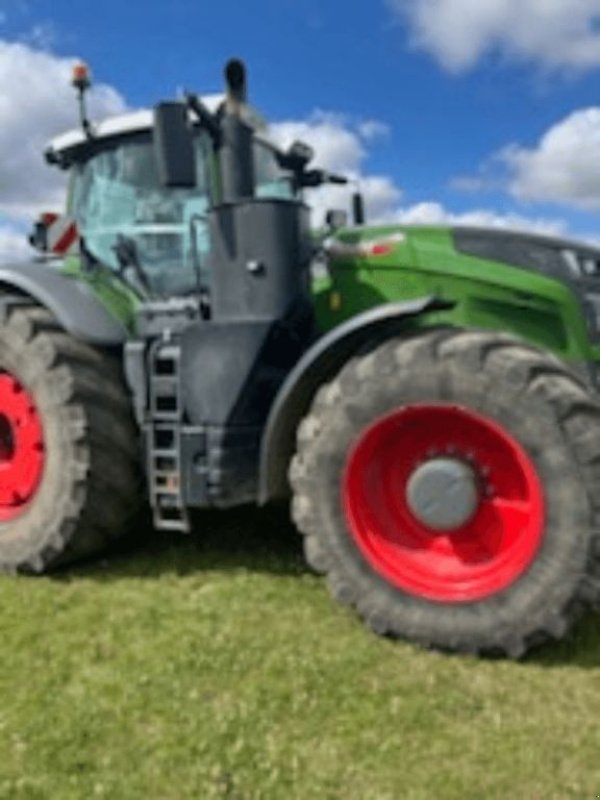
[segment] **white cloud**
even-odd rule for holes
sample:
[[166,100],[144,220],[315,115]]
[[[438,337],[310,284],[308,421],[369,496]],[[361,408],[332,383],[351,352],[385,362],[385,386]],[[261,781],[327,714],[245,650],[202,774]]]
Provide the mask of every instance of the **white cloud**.
[[378,120],[371,119],[360,122],[357,127],[357,131],[364,140],[368,142],[378,138],[385,137],[390,134],[390,129],[388,125]]
[[[43,158],[43,150],[49,139],[56,134],[77,126],[77,109],[74,91],[70,85],[70,75],[74,59],[59,57],[25,43],[11,42],[0,39],[0,153],[0,213],[14,217],[33,217],[41,210],[62,208],[64,200],[64,176],[56,169],[46,165]],[[91,91],[90,104],[92,116],[98,118],[121,112],[126,108],[123,98],[111,87],[100,84]]]
[[297,140],[305,141],[315,149],[315,163],[334,172],[346,171],[356,173],[366,156],[366,151],[359,131],[349,123],[343,115],[317,110],[306,120],[290,120],[273,123],[270,127],[270,134],[283,148],[287,147]]
[[[368,153],[367,145],[374,138],[384,135],[388,132],[387,126],[375,119],[354,123],[342,115],[329,112],[316,111],[306,120],[291,120],[272,123],[269,134],[283,147],[287,147],[295,140],[305,141],[315,149],[314,165],[329,171],[346,175],[360,187],[364,197],[369,217],[378,219],[392,216],[403,194],[400,188],[390,177],[370,174],[364,169]],[[345,186],[326,185],[307,193],[309,202],[313,210],[313,224],[318,225],[322,224],[326,210],[333,208],[348,209],[352,188]]]
[[430,53],[449,71],[460,72],[472,68],[485,56],[498,53],[506,58],[535,63],[546,69],[566,69],[583,70],[600,67],[600,0],[388,0],[391,7],[408,23],[414,45]]
[[28,242],[26,233],[22,226],[14,222],[5,222],[0,224],[0,263],[6,263],[12,261],[28,260],[35,252]]
[[[46,165],[43,156],[44,147],[53,136],[78,124],[75,95],[69,81],[74,59],[58,57],[29,43],[8,41],[0,39],[0,151],[4,156],[0,164],[0,252],[23,253],[24,243],[20,228],[11,226],[11,221],[31,220],[42,210],[60,209],[64,203],[65,176],[56,169]],[[297,139],[305,140],[316,149],[315,164],[331,171],[342,173],[361,183],[371,219],[392,215],[401,197],[401,190],[390,177],[370,174],[364,169],[368,146],[376,139],[388,134],[388,128],[381,121],[369,119],[352,122],[342,115],[317,111],[309,119],[283,121],[273,125],[272,132],[277,140],[285,146]],[[351,190],[346,187],[326,186],[311,193],[310,201],[314,208],[314,221],[320,223],[327,208],[348,207]],[[90,104],[92,117],[96,119],[123,112],[126,102],[113,88],[100,84],[91,91]]]
[[[74,92],[70,86],[70,71],[74,60],[55,56],[25,43],[11,43],[0,38],[0,151],[4,155],[0,165],[0,259],[24,258],[32,253],[25,237],[33,217],[43,210],[60,209],[63,203],[64,177],[56,169],[46,166],[43,157],[44,146],[51,137],[78,124]],[[370,173],[367,163],[369,152],[378,139],[389,134],[388,126],[377,120],[353,120],[340,114],[317,111],[307,119],[281,121],[272,126],[271,133],[284,147],[296,139],[306,140],[316,150],[315,165],[347,175],[360,186],[365,197],[369,221],[433,224],[471,224],[531,229],[560,234],[567,227],[559,221],[498,214],[483,209],[457,215],[434,202],[402,207],[402,189],[392,177]],[[549,149],[548,162],[556,162],[557,141],[570,140],[563,130],[562,135],[548,136],[551,146],[543,139],[534,151],[513,147],[502,155],[513,171],[515,193],[525,196],[527,186],[532,197],[531,179],[528,184],[524,177],[534,174],[537,153]],[[309,201],[315,209],[313,221],[319,225],[327,208],[348,208],[352,186],[326,186],[312,192]],[[122,112],[126,107],[123,98],[109,86],[99,85],[92,92],[91,112],[95,119]],[[591,157],[596,126],[600,127],[600,110],[595,110],[588,121],[590,143],[587,152],[587,176],[600,158]]]
[[576,111],[550,128],[532,149],[513,144],[495,156],[509,169],[509,191],[518,199],[560,202],[584,209],[600,210],[600,108],[593,107]]
[[[541,233],[554,234],[564,233],[567,226],[562,220],[528,217],[513,213],[501,214],[485,209],[476,209],[461,213],[453,213],[438,202],[424,202],[407,206],[401,206],[402,190],[390,177],[370,174],[366,169],[367,145],[372,136],[387,133],[387,128],[376,121],[353,124],[342,115],[317,111],[307,120],[276,123],[271,126],[271,134],[284,147],[289,146],[296,138],[305,141],[315,149],[314,164],[329,170],[349,175],[358,182],[365,198],[368,222],[373,223],[386,223],[445,225],[469,225],[520,230],[533,230]],[[325,211],[330,208],[348,208],[351,188],[342,186],[325,186],[310,192],[309,201],[313,208],[313,222],[317,225],[322,224]]]
[[[78,126],[76,97],[70,84],[71,70],[76,59],[55,56],[43,48],[48,44],[49,28],[39,26],[26,42],[11,42],[0,38],[0,150],[2,157],[0,164],[0,261],[29,258],[33,252],[27,241],[27,233],[35,217],[43,210],[59,210],[64,206],[65,175],[44,162],[43,151],[52,136]],[[91,116],[96,119],[123,112],[126,106],[122,97],[111,87],[100,84],[92,89],[90,96]]]
[[513,213],[501,214],[488,209],[475,209],[459,213],[451,212],[442,205],[436,202],[424,202],[405,208],[401,208],[396,211],[395,220],[401,224],[448,225],[460,225],[528,231],[552,235],[560,235],[566,233],[567,225],[563,220],[551,219],[540,217],[528,217]]

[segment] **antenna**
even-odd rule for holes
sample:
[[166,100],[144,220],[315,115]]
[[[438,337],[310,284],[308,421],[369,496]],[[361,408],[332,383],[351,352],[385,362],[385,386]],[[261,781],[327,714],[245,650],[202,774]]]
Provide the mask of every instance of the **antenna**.
[[80,62],[74,65],[72,73],[72,84],[76,89],[78,93],[78,100],[80,119],[81,125],[88,139],[93,138],[92,126],[87,114],[86,99],[86,94],[91,85],[91,77],[90,70],[87,64]]

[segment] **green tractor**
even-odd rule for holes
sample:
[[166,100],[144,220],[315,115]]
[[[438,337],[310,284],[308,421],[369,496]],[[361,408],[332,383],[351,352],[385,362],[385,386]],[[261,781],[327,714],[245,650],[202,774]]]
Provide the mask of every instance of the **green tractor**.
[[83,126],[51,143],[46,158],[71,176],[65,217],[44,214],[32,238],[43,254],[30,264],[0,266],[0,569],[38,573],[98,551],[123,531],[141,503],[150,504],[156,529],[189,530],[189,509],[289,501],[309,565],[326,576],[332,593],[377,632],[448,650],[518,657],[540,641],[563,638],[576,618],[598,600],[600,546],[600,408],[594,388],[600,351],[598,250],[559,240],[473,229],[335,226],[318,243],[309,228],[304,189],[345,179],[310,166],[311,149],[299,142],[284,151],[267,139],[264,123],[247,102],[244,66],[235,60],[226,67],[226,95],[218,100],[190,96],[95,125],[85,116],[86,71],[78,67],[74,81],[80,92]]

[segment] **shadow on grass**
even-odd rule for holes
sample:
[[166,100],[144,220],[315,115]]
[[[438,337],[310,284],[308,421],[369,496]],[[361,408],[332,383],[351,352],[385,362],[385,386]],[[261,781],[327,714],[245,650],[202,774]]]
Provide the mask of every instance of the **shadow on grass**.
[[[232,509],[196,512],[192,518],[192,534],[185,534],[154,531],[148,519],[142,522],[134,532],[118,543],[108,552],[88,561],[56,571],[52,577],[60,582],[83,578],[106,582],[132,578],[154,579],[166,574],[188,575],[205,570],[243,570],[281,575],[301,575],[309,571],[302,553],[301,538],[292,524],[286,507],[260,509],[253,506]],[[600,614],[589,613],[577,624],[564,641],[546,643],[533,649],[520,663],[521,668],[533,667],[600,669]]]
[[291,522],[287,508],[273,508],[261,509],[251,506],[232,509],[195,512],[192,517],[192,530],[190,534],[155,531],[148,519],[142,522],[129,534],[106,552],[90,560],[60,569],[53,574],[54,579],[64,581],[83,577],[101,581],[109,581],[132,577],[155,578],[167,573],[185,575],[208,569],[230,570],[243,569],[259,572],[299,575],[307,571],[302,552],[301,538]]
[[589,612],[575,626],[565,640],[558,642],[549,642],[534,650],[522,662],[522,666],[533,665],[551,668],[578,667],[586,669],[600,670],[600,614]]

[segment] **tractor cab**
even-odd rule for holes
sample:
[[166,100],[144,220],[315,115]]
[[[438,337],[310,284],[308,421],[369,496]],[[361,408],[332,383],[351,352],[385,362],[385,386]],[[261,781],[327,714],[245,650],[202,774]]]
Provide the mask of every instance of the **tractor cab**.
[[206,98],[191,95],[96,125],[88,121],[84,100],[90,77],[76,73],[74,83],[80,92],[81,128],[55,139],[47,150],[48,160],[71,174],[67,211],[77,227],[82,273],[111,271],[139,297],[123,352],[124,368],[145,447],[149,493],[157,527],[189,528],[187,508],[196,505],[226,506],[255,500],[258,493],[260,443],[269,412],[279,388],[315,337],[309,268],[314,250],[302,189],[327,182],[346,183],[345,178],[307,167],[314,153],[299,141],[284,151],[267,139],[265,123],[247,102],[244,64],[233,59],[225,69],[226,95]]
[[[124,115],[93,126],[89,123],[52,141],[46,152],[48,161],[70,171],[70,188],[66,213],[76,226],[82,258],[90,264],[100,264],[113,270],[128,281],[139,295],[153,297],[167,297],[190,294],[209,289],[211,280],[207,261],[210,248],[207,215],[209,207],[219,202],[220,181],[218,164],[208,131],[190,118],[190,134],[194,163],[194,185],[187,187],[166,187],[160,176],[156,155],[153,113],[149,109]],[[242,117],[255,133],[252,145],[253,170],[255,178],[254,195],[259,198],[292,198],[298,193],[290,172],[279,165],[276,148],[264,136],[265,125],[257,113],[247,105],[241,111]],[[201,100],[207,109],[215,115],[224,103],[224,95],[212,95]]]

